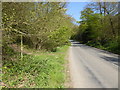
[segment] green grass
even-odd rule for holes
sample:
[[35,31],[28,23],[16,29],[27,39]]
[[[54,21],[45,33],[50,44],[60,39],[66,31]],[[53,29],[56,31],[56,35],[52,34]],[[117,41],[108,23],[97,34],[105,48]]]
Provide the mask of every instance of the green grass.
[[65,72],[65,68],[64,66],[66,62],[65,58],[68,47],[69,46],[65,46],[63,47],[59,47],[57,50],[57,52],[38,52],[36,53],[35,51],[35,55],[33,52],[34,55],[24,55],[24,56],[23,60],[9,61],[7,61],[5,65],[3,67],[3,74],[2,80],[5,85],[5,87],[14,88],[64,88],[65,78],[66,77]]

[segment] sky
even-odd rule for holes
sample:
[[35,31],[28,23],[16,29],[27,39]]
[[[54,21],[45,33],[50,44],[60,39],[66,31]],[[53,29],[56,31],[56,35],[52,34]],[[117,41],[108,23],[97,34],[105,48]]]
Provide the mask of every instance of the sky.
[[76,21],[80,21],[80,13],[89,2],[69,2],[68,6],[67,4],[67,9],[68,9],[66,13],[69,15],[70,15],[76,19]]

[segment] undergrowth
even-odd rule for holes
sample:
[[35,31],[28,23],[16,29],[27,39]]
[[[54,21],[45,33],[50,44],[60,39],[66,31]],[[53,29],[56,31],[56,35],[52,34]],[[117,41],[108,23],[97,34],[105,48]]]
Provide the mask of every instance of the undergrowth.
[[117,54],[119,54],[120,56],[120,50],[119,43],[116,41],[111,41],[107,43],[103,45],[102,45],[98,42],[99,43],[95,43],[91,42],[93,43],[89,42],[91,43],[86,43],[86,45],[87,45],[98,48],[104,50]]
[[66,61],[65,62],[65,57],[68,46],[63,46],[65,47],[61,47],[57,48],[57,52],[44,52],[41,54],[40,54],[41,52],[38,52],[33,55],[24,55],[23,59],[21,61],[19,58],[13,61],[9,60],[3,62],[6,64],[4,64],[2,69],[3,73],[2,81],[4,84],[4,88],[64,88],[65,76],[65,70],[64,65]]

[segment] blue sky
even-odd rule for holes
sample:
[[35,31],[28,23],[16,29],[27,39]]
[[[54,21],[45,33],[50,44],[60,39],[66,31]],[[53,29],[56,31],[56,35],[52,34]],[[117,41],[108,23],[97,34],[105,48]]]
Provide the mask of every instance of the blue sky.
[[67,9],[68,9],[66,13],[70,15],[76,19],[78,21],[80,21],[80,10],[81,12],[84,8],[89,2],[69,2],[68,6],[67,4]]

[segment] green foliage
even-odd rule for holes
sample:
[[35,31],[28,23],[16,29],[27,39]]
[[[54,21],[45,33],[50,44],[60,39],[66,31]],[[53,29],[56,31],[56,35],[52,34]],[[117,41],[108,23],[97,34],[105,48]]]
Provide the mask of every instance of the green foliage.
[[64,66],[62,66],[66,63],[64,59],[65,59],[65,55],[68,48],[68,46],[66,46],[58,48],[58,51],[54,53],[50,52],[45,52],[41,54],[37,53],[40,55],[34,55],[28,56],[30,55],[24,55],[23,60],[9,61],[5,61],[7,62],[3,67],[3,73],[4,75],[2,79],[3,79],[3,83],[5,84],[7,88],[64,88],[65,76]]
[[120,54],[120,50],[119,41],[118,39],[116,40],[112,40],[108,43],[109,45],[107,47],[108,50],[113,52],[116,53]]
[[[116,53],[120,54],[119,52],[118,39],[119,36],[118,31],[118,25],[117,27],[118,19],[117,21],[118,15],[116,9],[117,3],[96,3],[98,2],[94,3],[85,8],[82,12],[81,10],[81,21],[79,22],[80,24],[78,29],[77,30],[76,34],[74,35],[74,39],[78,40],[79,41],[88,45],[103,49]],[[114,11],[114,14],[111,12]],[[104,7],[101,6],[104,5]],[[109,7],[110,5],[111,7],[111,8]]]
[[[50,51],[54,48],[52,47],[57,48],[57,46],[66,44],[66,42],[69,38],[71,34],[70,34],[72,26],[73,26],[72,19],[72,18],[65,14],[66,12],[66,8],[65,10],[66,3],[62,2],[50,2],[43,3],[45,2],[37,3],[9,3],[5,2],[2,6],[3,6],[3,22],[4,26],[3,31],[3,44],[5,43],[10,44],[17,43],[19,44],[21,39],[20,36],[21,34],[24,38],[23,39],[23,43],[24,45],[28,45],[30,48],[41,49],[45,49]],[[51,37],[53,38],[50,38]]]
[[[66,15],[66,11],[65,6],[66,8],[66,3],[64,2],[37,2],[33,3],[29,2],[3,2],[2,5],[2,23],[4,27],[3,28],[3,43],[2,47],[3,51],[3,75],[4,73],[3,79],[3,83],[4,83],[6,87],[12,88],[19,87],[25,87],[30,88],[28,87],[41,88],[63,88],[64,86],[64,62],[65,52],[63,49],[68,49],[66,48],[61,49],[60,47],[67,44],[68,44],[69,37],[71,36],[72,26],[73,28],[73,22],[72,24],[73,19],[70,16]],[[26,47],[32,51],[32,50],[36,51],[31,55],[24,55],[23,59],[20,58],[21,53],[29,54],[23,51],[27,48]],[[37,51],[38,50],[42,51],[39,53],[43,53],[44,50],[44,54],[35,56]],[[13,46],[15,45],[19,46],[17,47]],[[23,48],[22,50],[22,46],[26,46]],[[21,44],[21,49],[20,47]]]

